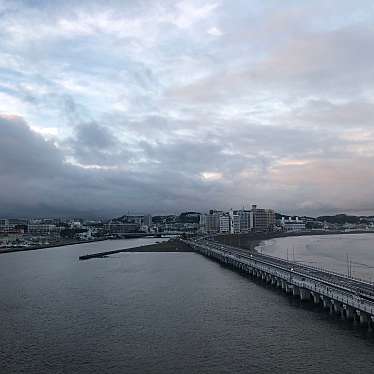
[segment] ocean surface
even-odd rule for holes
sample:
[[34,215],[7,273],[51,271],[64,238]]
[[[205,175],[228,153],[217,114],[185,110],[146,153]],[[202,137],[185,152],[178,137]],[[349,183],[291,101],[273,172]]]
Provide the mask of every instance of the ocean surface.
[[[147,239],[136,239],[123,241],[101,242],[34,251],[0,255],[0,374],[25,373],[29,374],[56,373],[166,373],[206,374],[213,373],[374,373],[374,336],[365,330],[334,318],[312,306],[302,306],[294,299],[287,297],[278,291],[264,286],[197,254],[187,253],[123,253],[104,258],[78,262],[78,256],[86,253],[142,245]],[[360,243],[360,238],[356,235],[349,244]],[[335,245],[332,237],[329,248]]]
[[363,279],[370,282],[374,281],[374,233],[368,233],[366,234],[323,235],[278,238],[263,242],[257,249],[265,254],[283,258],[317,267],[327,269],[347,275],[348,271],[348,266],[350,266],[352,276]]

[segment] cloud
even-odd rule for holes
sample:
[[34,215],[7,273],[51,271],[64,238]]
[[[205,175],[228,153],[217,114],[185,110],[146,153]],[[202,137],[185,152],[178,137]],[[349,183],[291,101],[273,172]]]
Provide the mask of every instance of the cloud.
[[83,212],[90,214],[112,214],[126,210],[161,212],[189,209],[230,208],[255,202],[292,213],[322,213],[345,209],[371,209],[372,197],[368,189],[361,193],[372,181],[371,161],[374,156],[373,104],[374,53],[371,47],[374,33],[371,1],[363,0],[359,7],[347,0],[327,2],[318,0],[312,3],[264,1],[243,2],[194,0],[190,1],[72,1],[54,3],[44,0],[29,2],[15,0],[0,2],[0,181],[4,191],[0,198],[0,210],[25,214]]
[[214,36],[218,37],[223,35],[222,31],[216,27],[214,27],[210,28],[207,32],[209,34],[213,36]]
[[0,140],[1,158],[0,169],[3,176],[11,176],[20,173],[25,173],[25,175],[31,175],[35,173],[40,176],[49,177],[59,173],[58,165],[62,166],[63,155],[59,153],[53,143],[46,141],[30,129],[22,118],[14,116],[0,116],[0,129],[1,133]]
[[[2,186],[2,193],[0,197],[0,209],[4,214],[25,216],[42,214],[51,215],[67,214],[100,215],[117,214],[127,210],[150,212],[163,212],[183,206],[187,208],[191,204],[197,208],[203,200],[205,187],[199,176],[193,174],[194,167],[186,163],[185,168],[174,161],[174,155],[167,164],[160,167],[128,170],[120,168],[87,168],[82,165],[67,162],[61,150],[37,133],[32,131],[25,121],[18,117],[2,116],[0,122],[0,179]],[[94,138],[84,144],[105,149],[109,146],[108,140],[101,142],[93,136],[102,134],[96,129],[89,135]],[[160,149],[159,158],[163,154],[168,153],[166,149]],[[89,131],[85,125],[83,131]],[[201,195],[195,193],[201,191]]]
[[[80,159],[81,163],[66,162],[66,153],[51,142],[31,130],[25,121],[18,117],[2,117],[0,123],[0,178],[3,188],[0,203],[2,211],[20,215],[37,214],[69,214],[108,215],[129,210],[152,212],[176,211],[182,208],[207,209],[212,206],[230,208],[224,204],[241,206],[248,205],[250,201],[266,201],[274,207],[285,210],[291,202],[295,210],[307,209],[313,211],[343,207],[349,208],[348,202],[353,202],[360,210],[371,197],[371,192],[363,193],[359,191],[374,178],[370,170],[371,158],[359,159],[360,167],[356,169],[355,175],[352,179],[345,166],[354,167],[354,163],[344,159],[326,162],[321,159],[301,160],[297,158],[299,151],[282,146],[286,140],[279,138],[279,143],[262,138],[254,132],[235,147],[238,153],[230,152],[230,144],[236,138],[223,135],[197,143],[176,138],[173,143],[157,143],[139,142],[137,152],[128,152],[128,158],[116,163],[117,167],[107,167],[104,162],[92,158]],[[76,134],[85,135],[81,145],[97,152],[102,156],[101,152],[118,145],[109,130],[94,124],[83,124]],[[283,134],[278,128],[272,128],[272,135]],[[71,146],[80,147],[75,138],[70,140]],[[339,187],[332,190],[329,186],[333,183]],[[241,151],[241,146],[247,148],[247,152]],[[127,161],[127,167],[120,166]],[[231,196],[229,203],[224,200]],[[93,167],[94,161],[99,166]]]

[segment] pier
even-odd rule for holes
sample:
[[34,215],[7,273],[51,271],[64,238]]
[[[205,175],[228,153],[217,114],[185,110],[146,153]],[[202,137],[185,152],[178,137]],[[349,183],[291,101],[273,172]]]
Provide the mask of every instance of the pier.
[[358,321],[361,325],[368,326],[370,330],[374,325],[374,286],[370,283],[340,274],[262,254],[227,245],[203,238],[201,239],[184,241],[197,252],[205,256],[213,259],[225,265],[230,266],[255,278],[260,279],[274,287],[282,289],[285,293],[302,301],[311,301],[327,310],[332,314],[337,315],[346,320]]

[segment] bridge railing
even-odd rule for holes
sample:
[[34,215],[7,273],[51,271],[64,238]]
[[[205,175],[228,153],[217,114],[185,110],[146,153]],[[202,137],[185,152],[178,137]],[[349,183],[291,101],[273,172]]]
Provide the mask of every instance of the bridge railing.
[[202,246],[213,252],[223,254],[227,257],[256,268],[261,271],[264,271],[270,274],[281,278],[290,283],[309,290],[312,292],[317,292],[328,297],[369,313],[373,315],[374,307],[374,302],[363,298],[356,294],[353,290],[334,283],[295,271],[290,270],[287,268],[282,268],[278,269],[278,265],[271,263],[265,263],[266,259],[260,259],[257,257],[250,259],[239,254],[227,253],[219,249],[213,249],[208,246]]
[[349,280],[354,280],[367,285],[370,286],[374,287],[374,282],[368,282],[368,281],[358,277],[353,276],[349,276],[345,274],[336,272],[322,267],[318,267],[311,265],[307,265],[299,262],[295,262],[269,255],[259,254],[260,256],[267,257],[279,260],[279,259],[286,262],[290,264],[296,264],[303,267],[312,269],[343,278]]
[[[260,255],[259,256],[271,258],[278,261],[280,260],[288,263],[291,265],[295,263],[308,269],[308,268],[311,269],[319,271],[342,278],[349,280],[353,280],[364,284],[372,287],[374,292],[374,282],[368,282],[368,281],[358,277],[354,276],[349,276],[342,273],[335,272],[331,270],[322,267],[318,267],[311,265],[306,265],[299,262],[295,262],[274,256],[266,254],[262,254],[256,251],[256,255]],[[242,248],[224,244],[222,243],[210,240],[210,241],[228,248],[232,248],[234,250],[243,250]]]
[[274,263],[267,263],[265,256],[255,256],[252,258],[240,255],[240,253],[228,253],[221,249],[209,247],[209,244],[195,243],[193,245],[215,253],[224,256],[233,260],[265,272],[273,276],[278,277],[299,287],[308,289],[311,292],[317,292],[334,300],[341,302],[357,309],[374,315],[374,301],[364,299],[353,290],[332,282],[309,275],[283,267]]

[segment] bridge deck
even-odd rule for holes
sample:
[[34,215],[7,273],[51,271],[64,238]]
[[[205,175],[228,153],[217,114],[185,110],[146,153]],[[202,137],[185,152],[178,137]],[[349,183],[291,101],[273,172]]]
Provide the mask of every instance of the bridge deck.
[[337,289],[346,295],[353,295],[356,299],[360,299],[362,303],[365,303],[372,311],[374,307],[374,288],[373,284],[357,279],[348,277],[331,271],[319,269],[314,267],[258,253],[208,240],[199,240],[194,242],[193,245],[202,246],[206,248],[231,257],[233,256],[238,260],[247,263],[249,261],[270,266],[297,276],[302,279],[306,278],[314,281]]

